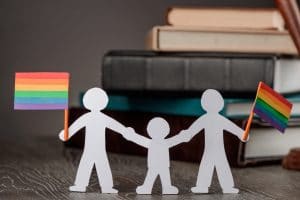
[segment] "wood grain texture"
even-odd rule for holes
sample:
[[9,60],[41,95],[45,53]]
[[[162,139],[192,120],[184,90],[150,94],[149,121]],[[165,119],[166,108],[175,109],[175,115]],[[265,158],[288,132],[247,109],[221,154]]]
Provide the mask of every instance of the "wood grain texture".
[[54,132],[51,136],[26,135],[8,134],[0,134],[0,199],[10,200],[11,199],[23,199],[27,200],[36,199],[76,199],[80,200],[101,199],[165,199],[169,200],[178,199],[199,199],[204,200],[217,199],[264,199],[268,200],[275,199],[298,199],[300,195],[300,173],[295,171],[289,171],[284,169],[279,166],[274,166],[238,169],[232,169],[233,175],[235,179],[236,186],[240,188],[240,194],[228,195],[222,195],[216,176],[214,176],[210,195],[195,195],[190,192],[190,188],[195,185],[199,163],[171,162],[171,173],[172,181],[180,190],[180,195],[160,196],[161,191],[160,182],[157,180],[153,188],[154,196],[140,195],[136,195],[135,188],[139,185],[143,183],[146,172],[146,159],[142,157],[138,157],[125,155],[109,154],[109,158],[113,174],[115,187],[121,192],[117,195],[101,194],[95,171],[93,171],[87,193],[70,193],[67,188],[73,184],[77,168],[82,152],[81,149],[67,148],[59,141]]

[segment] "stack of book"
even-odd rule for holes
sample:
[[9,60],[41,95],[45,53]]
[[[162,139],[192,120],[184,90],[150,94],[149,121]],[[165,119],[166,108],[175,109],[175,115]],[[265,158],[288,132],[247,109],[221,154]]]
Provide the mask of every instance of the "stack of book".
[[[286,27],[286,21],[277,9],[229,8],[193,8],[172,7],[166,13],[166,26],[156,26],[151,29],[147,37],[147,50],[133,51],[110,51],[103,58],[102,74],[103,88],[109,92],[111,98],[107,109],[118,113],[115,118],[132,126],[142,134],[147,135],[145,127],[150,116],[163,116],[169,121],[173,135],[186,128],[198,117],[204,114],[200,104],[200,98],[203,91],[209,88],[220,90],[225,99],[225,106],[221,114],[231,119],[241,127],[247,121],[259,81],[263,81],[278,92],[284,95],[294,104],[290,124],[283,135],[260,120],[254,120],[250,133],[251,140],[246,144],[240,143],[238,139],[229,134],[225,134],[225,144],[229,160],[232,166],[242,166],[253,164],[278,161],[287,153],[291,147],[300,146],[300,61],[295,43]],[[184,160],[199,161],[203,150],[203,136],[199,136],[175,152],[171,153],[172,158]],[[114,151],[132,153],[141,151],[129,150],[134,144],[123,142],[109,147]],[[119,113],[128,112],[132,113],[125,116]]]
[[170,25],[162,26],[156,26],[150,31],[147,44],[151,50],[162,51],[201,51],[218,52],[259,53],[286,54],[297,55],[297,50],[293,41],[288,31],[283,28],[285,24],[283,18],[278,10],[274,9],[261,9],[207,8],[180,8],[177,7],[169,9],[167,16],[167,23]]

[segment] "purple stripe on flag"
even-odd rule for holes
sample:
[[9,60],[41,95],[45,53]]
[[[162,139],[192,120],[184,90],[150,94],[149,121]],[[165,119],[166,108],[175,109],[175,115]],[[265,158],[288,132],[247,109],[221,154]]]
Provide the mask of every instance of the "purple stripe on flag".
[[255,108],[254,109],[254,113],[256,113],[258,115],[264,120],[270,123],[270,124],[281,132],[284,133],[284,129],[285,131],[286,126],[284,127],[279,124],[273,119],[260,110]]
[[15,104],[14,107],[14,109],[19,110],[57,110],[66,109],[68,108],[68,104]]

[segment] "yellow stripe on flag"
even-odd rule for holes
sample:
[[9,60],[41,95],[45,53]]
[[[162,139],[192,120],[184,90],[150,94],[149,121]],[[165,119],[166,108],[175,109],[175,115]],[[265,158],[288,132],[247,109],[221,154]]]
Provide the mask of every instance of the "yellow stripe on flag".
[[68,91],[68,85],[15,85],[15,90],[18,91]]

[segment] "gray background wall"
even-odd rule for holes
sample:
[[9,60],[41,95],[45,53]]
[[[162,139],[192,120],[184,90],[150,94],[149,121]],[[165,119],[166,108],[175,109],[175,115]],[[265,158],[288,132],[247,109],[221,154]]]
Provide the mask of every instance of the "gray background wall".
[[274,7],[274,2],[270,0],[155,0],[25,0],[0,0],[0,69],[1,79],[0,90],[1,94],[0,117],[1,134],[11,134],[17,139],[17,134],[25,134],[29,131],[39,134],[51,134],[54,138],[63,126],[63,111],[13,111],[14,73],[24,71],[67,71],[71,73],[71,82],[70,101],[71,105],[78,105],[79,99],[79,92],[94,86],[101,86],[101,78],[100,69],[102,56],[108,49],[143,49],[145,34],[152,26],[165,24],[164,19],[165,10],[172,5],[223,6],[236,7],[240,6],[257,7]]

